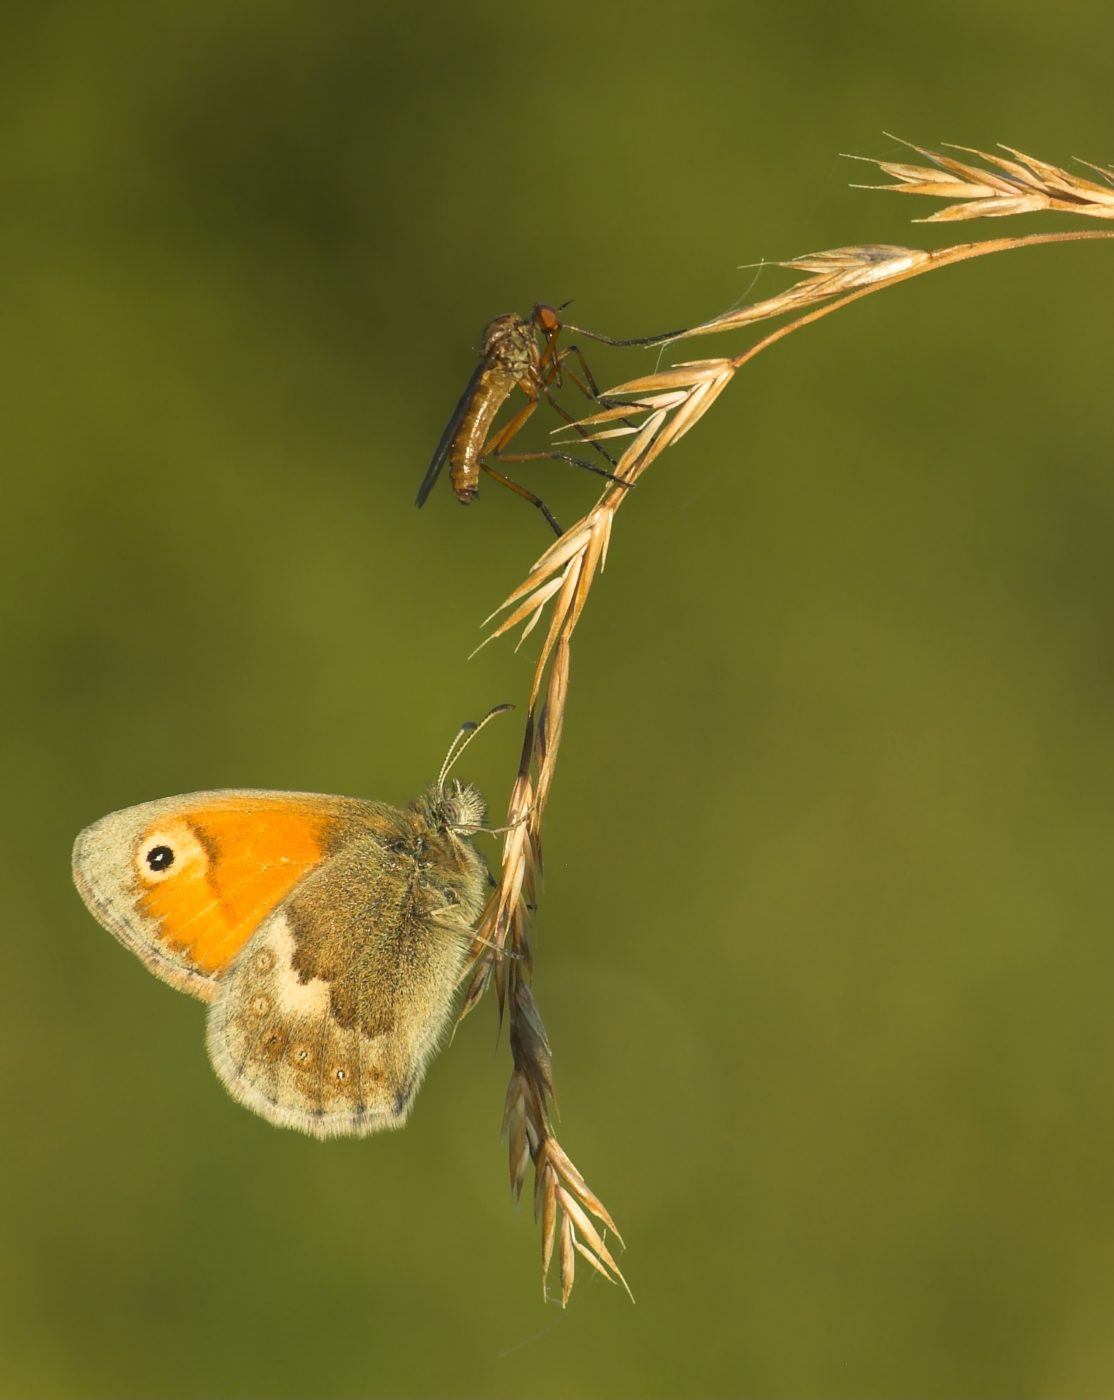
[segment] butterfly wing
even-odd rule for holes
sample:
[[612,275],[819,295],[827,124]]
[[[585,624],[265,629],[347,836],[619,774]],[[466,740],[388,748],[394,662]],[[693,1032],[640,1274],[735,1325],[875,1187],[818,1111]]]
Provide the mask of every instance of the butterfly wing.
[[403,1125],[427,1064],[448,1026],[456,983],[483,900],[487,869],[468,843],[428,832],[416,842],[401,832],[393,842],[362,833],[297,887],[242,950],[209,1011],[207,1043],[214,1069],[233,1097],[271,1122],[322,1137],[366,1134]]
[[168,798],[114,812],[79,834],[73,852],[73,874],[78,889],[93,915],[160,978],[202,1000],[211,1001],[240,950],[280,902],[342,844],[354,821],[380,806],[351,799],[314,794],[222,789]]

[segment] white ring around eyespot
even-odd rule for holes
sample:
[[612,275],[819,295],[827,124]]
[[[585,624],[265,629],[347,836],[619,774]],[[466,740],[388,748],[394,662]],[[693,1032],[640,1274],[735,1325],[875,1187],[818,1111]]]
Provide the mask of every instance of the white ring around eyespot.
[[[149,828],[137,845],[134,864],[141,883],[149,887],[162,882],[172,876],[181,874],[183,870],[200,864],[202,870],[207,863],[207,854],[189,825],[185,822],[163,823]],[[146,856],[159,845],[168,848],[173,854],[173,860],[165,869],[155,870],[150,867]]]

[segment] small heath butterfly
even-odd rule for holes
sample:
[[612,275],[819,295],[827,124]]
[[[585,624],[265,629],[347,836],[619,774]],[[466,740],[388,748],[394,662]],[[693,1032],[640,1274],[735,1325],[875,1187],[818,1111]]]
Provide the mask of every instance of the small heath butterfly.
[[456,781],[445,787],[445,771],[479,727],[469,724],[453,744],[438,781],[406,808],[340,796],[249,790],[207,791],[144,803],[106,816],[79,834],[72,853],[75,884],[93,916],[162,979],[208,1004],[207,1048],[216,1073],[234,1098],[273,1123],[317,1136],[360,1136],[403,1125],[429,1061],[448,1028],[456,986],[491,876],[469,838],[484,827],[485,805],[476,788]]

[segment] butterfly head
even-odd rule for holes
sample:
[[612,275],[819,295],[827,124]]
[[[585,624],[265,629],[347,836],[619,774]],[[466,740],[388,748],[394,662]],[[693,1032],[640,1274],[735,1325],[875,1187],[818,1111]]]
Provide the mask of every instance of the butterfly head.
[[468,838],[483,829],[486,815],[486,803],[477,788],[455,779],[446,785],[433,784],[415,805],[421,814],[426,816],[436,827],[457,838]]
[[417,811],[446,833],[458,839],[467,838],[485,829],[486,805],[479,791],[473,786],[454,779],[450,784],[446,776],[469,744],[494,716],[512,709],[512,705],[505,703],[493,707],[479,723],[469,721],[463,725],[450,746],[436,781],[414,805]]

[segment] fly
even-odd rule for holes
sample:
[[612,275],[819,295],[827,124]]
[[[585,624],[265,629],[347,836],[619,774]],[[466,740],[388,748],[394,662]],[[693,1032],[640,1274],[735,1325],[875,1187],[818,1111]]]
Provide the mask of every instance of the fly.
[[[557,535],[564,533],[543,500],[493,467],[488,458],[504,461],[561,460],[616,482],[620,479],[602,466],[557,450],[510,454],[505,449],[545,398],[569,424],[576,421],[554,398],[551,391],[562,384],[564,360],[575,355],[585,382],[568,369],[569,376],[589,398],[595,399],[599,391],[581,352],[574,345],[558,350],[556,342],[562,328],[557,309],[539,303],[527,320],[512,312],[493,318],[483,330],[481,359],[440,438],[416,498],[416,505],[423,506],[447,459],[452,487],[458,500],[467,505],[477,497],[481,471],[537,506]],[[494,434],[492,426],[500,409],[517,387],[528,401]],[[611,457],[595,447],[612,467]]]

